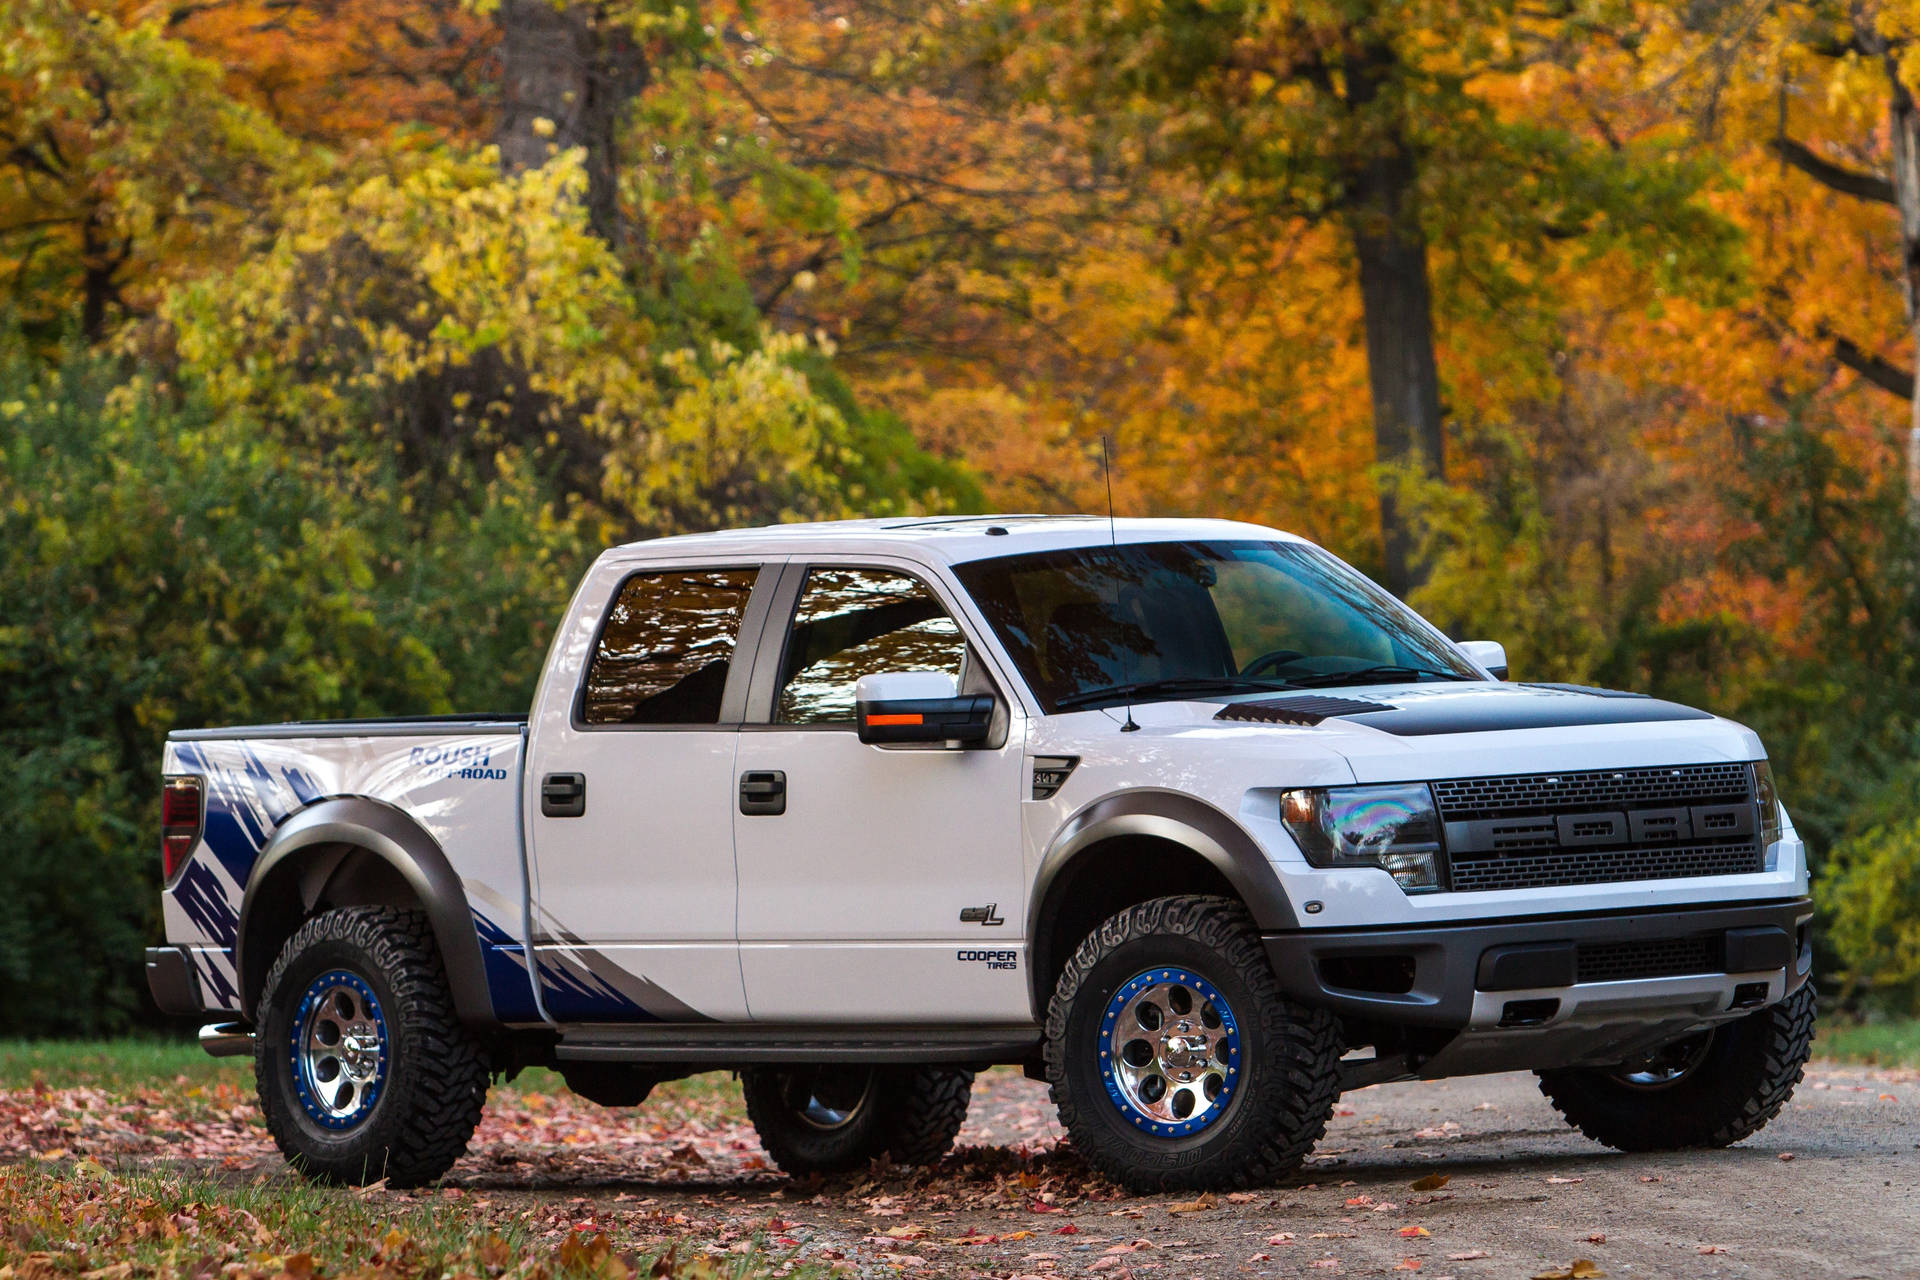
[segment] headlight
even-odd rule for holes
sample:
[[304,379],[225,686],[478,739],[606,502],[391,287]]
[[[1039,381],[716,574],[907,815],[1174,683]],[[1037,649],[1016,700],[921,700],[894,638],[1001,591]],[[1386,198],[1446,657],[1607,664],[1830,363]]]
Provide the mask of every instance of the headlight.
[[1288,790],[1281,797],[1282,820],[1311,864],[1321,867],[1379,867],[1388,871],[1408,894],[1441,890],[1440,825],[1430,790],[1423,784],[1323,789]]
[[1773,847],[1782,837],[1781,806],[1769,761],[1758,761],[1751,766],[1758,810],[1760,836],[1768,870],[1774,869],[1776,857]]

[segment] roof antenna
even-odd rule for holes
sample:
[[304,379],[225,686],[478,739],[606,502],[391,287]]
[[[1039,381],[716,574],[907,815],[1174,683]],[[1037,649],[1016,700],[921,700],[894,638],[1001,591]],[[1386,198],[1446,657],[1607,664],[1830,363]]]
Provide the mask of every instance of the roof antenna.
[[[1120,609],[1120,583],[1118,571],[1117,536],[1111,480],[1110,436],[1104,431],[1101,435],[1103,472],[1105,483],[1109,523],[1110,545],[1114,558],[1113,580],[1114,598],[1114,611],[1117,621]],[[1124,733],[1139,731],[1140,727],[1132,715],[1130,655],[1123,644],[1121,651],[1123,686],[1126,690],[1126,720],[1120,729]]]

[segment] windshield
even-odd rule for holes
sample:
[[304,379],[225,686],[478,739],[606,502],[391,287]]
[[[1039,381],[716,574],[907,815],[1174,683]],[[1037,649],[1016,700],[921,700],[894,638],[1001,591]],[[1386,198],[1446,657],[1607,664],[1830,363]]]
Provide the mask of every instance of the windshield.
[[1262,688],[1315,688],[1424,679],[1484,679],[1475,669],[1400,602],[1340,560],[1309,545],[1258,541],[1184,541],[1070,549],[963,563],[954,569],[1048,712],[1155,698],[1203,696]]

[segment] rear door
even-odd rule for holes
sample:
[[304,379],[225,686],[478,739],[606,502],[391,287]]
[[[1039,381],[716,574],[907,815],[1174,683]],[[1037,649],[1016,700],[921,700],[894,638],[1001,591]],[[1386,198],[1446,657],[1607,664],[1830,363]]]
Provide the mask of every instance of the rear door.
[[741,652],[742,637],[757,637],[766,588],[779,569],[756,562],[724,562],[671,568],[635,568],[599,585],[600,603],[583,599],[572,625],[581,631],[555,645],[556,670],[567,662],[568,642],[587,650],[571,661],[574,679],[551,677],[543,690],[527,792],[532,853],[535,946],[543,1007],[559,1023],[741,1020],[747,1013],[735,942],[736,874],[733,849],[734,758],[753,654]]
[[[739,937],[748,1005],[756,1022],[1026,1022],[1031,1016],[1021,944],[1025,904],[1019,809],[1023,727],[931,577],[910,566],[883,563],[790,565],[763,642],[749,722],[742,729],[735,770],[743,789],[734,819],[740,882]],[[854,684],[862,674],[907,670],[945,670],[965,692],[995,692],[1002,708],[990,746],[970,749],[862,745],[854,726]],[[778,785],[781,803],[770,803],[763,788]]]

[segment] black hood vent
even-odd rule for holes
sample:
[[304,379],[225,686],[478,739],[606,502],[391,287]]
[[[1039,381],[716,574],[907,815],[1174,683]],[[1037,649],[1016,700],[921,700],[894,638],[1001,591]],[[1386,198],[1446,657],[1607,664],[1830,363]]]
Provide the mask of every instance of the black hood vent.
[[1331,717],[1397,710],[1392,704],[1325,695],[1307,694],[1232,703],[1222,707],[1214,719],[1226,721],[1314,726]]

